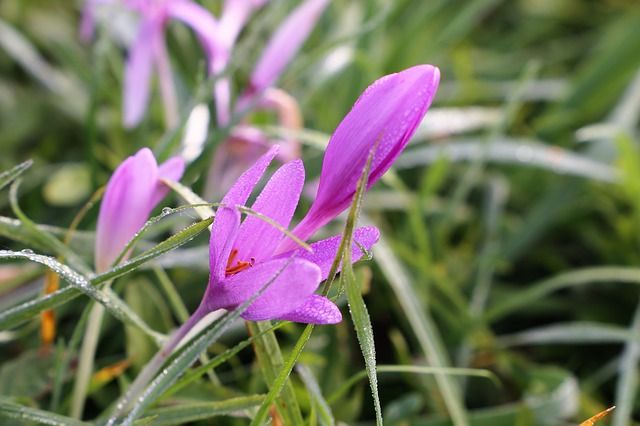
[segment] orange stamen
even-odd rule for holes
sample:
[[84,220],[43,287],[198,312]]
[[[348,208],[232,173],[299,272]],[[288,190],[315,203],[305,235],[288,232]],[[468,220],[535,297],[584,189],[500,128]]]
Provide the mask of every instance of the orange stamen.
[[234,266],[234,262],[238,253],[238,249],[232,249],[228,259],[225,271],[225,275],[228,276],[233,275],[242,271],[254,265],[255,259],[251,257],[250,261],[236,261]]

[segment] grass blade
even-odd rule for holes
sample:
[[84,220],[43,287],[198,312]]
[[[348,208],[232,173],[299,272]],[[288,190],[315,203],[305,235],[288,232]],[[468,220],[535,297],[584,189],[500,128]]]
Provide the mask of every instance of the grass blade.
[[[632,423],[634,405],[637,393],[638,379],[638,363],[640,360],[640,343],[637,339],[629,339],[623,351],[620,363],[618,367],[619,374],[615,394],[615,403],[616,409],[613,414],[612,426],[624,426]],[[640,304],[638,304],[631,324],[629,328],[629,333],[637,336],[637,331],[640,327]]]
[[543,281],[530,285],[524,287],[525,289],[499,303],[497,303],[486,312],[485,321],[490,322],[494,322],[515,311],[522,308],[535,301],[540,299],[553,292],[562,289],[580,286],[593,283],[621,283],[640,284],[640,268],[609,266],[604,266],[579,269],[564,273]]
[[371,322],[360,288],[352,267],[351,250],[355,225],[366,189],[371,164],[375,151],[375,147],[371,151],[365,167],[359,180],[357,190],[350,210],[349,216],[343,237],[345,249],[342,253],[343,257],[343,267],[341,275],[341,280],[345,289],[350,313],[356,332],[357,337],[364,360],[374,402],[376,417],[376,425],[383,426],[382,411],[378,391],[375,344]]
[[150,410],[146,416],[135,423],[151,424],[158,426],[178,425],[183,424],[210,419],[215,416],[230,415],[243,412],[260,404],[265,397],[262,395],[251,395],[219,401],[196,403],[187,403],[174,407],[169,407]]
[[[222,334],[253,302],[257,298],[275,281],[280,274],[288,265],[288,262],[258,292],[237,308],[227,313],[214,324],[189,342],[179,348],[170,363],[146,388],[138,398],[137,393],[131,390],[137,386],[135,382],[117,404],[114,414],[108,420],[107,425],[115,425],[119,421],[118,417],[128,406],[134,397],[136,402],[122,424],[126,425],[132,425],[134,421],[172,385],[179,379],[184,373],[199,357],[202,352],[219,338]],[[161,351],[149,363],[155,369],[155,361],[166,355]],[[144,370],[140,375],[147,374]]]
[[283,417],[285,424],[302,424],[303,420],[293,387],[289,379],[289,375],[304,345],[310,336],[313,326],[308,325],[300,337],[286,363],[283,360],[281,351],[273,331],[266,331],[270,326],[270,322],[261,322],[255,323],[249,322],[248,327],[252,335],[263,334],[263,336],[254,342],[255,353],[263,375],[270,390],[252,421],[251,426],[265,424],[267,416],[272,405],[282,392],[282,396],[276,405],[278,411]]
[[0,173],[0,190],[1,190],[12,182],[33,165],[33,160],[28,160],[8,170]]
[[320,387],[311,370],[303,364],[297,364],[296,370],[312,397],[320,419],[320,424],[323,426],[331,426],[335,425],[335,421],[328,403],[322,394]]
[[87,426],[91,424],[64,416],[55,413],[21,405],[4,398],[0,398],[0,418],[14,419],[19,421],[34,422],[38,424],[42,424],[54,426]]
[[[96,290],[91,287],[126,274],[143,264],[190,241],[207,228],[213,219],[207,219],[189,226],[168,238],[153,248],[133,258],[127,262],[89,280],[90,286],[83,284],[82,289],[91,292]],[[0,313],[0,329],[7,329],[30,319],[35,315],[46,309],[54,308],[75,298],[81,294],[78,287],[69,286],[50,294],[26,302]],[[24,252],[0,251],[0,257],[11,258],[27,258],[34,253]],[[84,278],[69,268],[63,265],[63,270],[71,270],[71,279],[80,276],[81,281]],[[55,259],[42,256],[44,262]]]
[[[378,373],[404,373],[433,375],[437,373],[455,376],[475,377],[488,379],[500,386],[500,381],[492,372],[488,370],[468,368],[442,368],[423,366],[401,365],[378,365],[376,369]],[[342,398],[351,387],[361,380],[367,377],[367,370],[362,370],[346,380],[326,399],[330,405]]]
[[[407,273],[394,254],[383,235],[373,249],[374,258],[379,265],[397,297],[417,338],[422,350],[430,365],[437,368],[449,368],[449,362],[442,347],[441,340],[431,319],[419,303],[419,299],[411,287],[410,280]],[[448,376],[440,372],[435,372],[435,378],[450,415],[455,425],[461,426],[469,423],[459,390],[455,382]]]

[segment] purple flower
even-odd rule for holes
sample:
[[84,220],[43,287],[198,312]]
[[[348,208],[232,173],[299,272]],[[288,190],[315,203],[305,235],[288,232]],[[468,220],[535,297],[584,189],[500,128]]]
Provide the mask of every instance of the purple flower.
[[[213,224],[210,248],[210,280],[198,315],[220,309],[234,309],[260,290],[267,282],[276,277],[264,293],[259,296],[242,315],[247,320],[281,319],[307,323],[326,324],[341,321],[339,309],[327,298],[314,294],[320,282],[326,278],[340,243],[340,235],[311,244],[313,252],[309,253],[297,247],[293,241],[271,225],[251,215],[242,222],[240,213],[234,206],[244,205],[277,152],[277,147],[273,147],[236,181],[223,200]],[[439,82],[439,69],[429,65],[421,65],[379,79],[364,92],[333,134],[325,154],[317,197],[310,210],[293,232],[304,240],[347,208],[353,197],[370,152],[375,149],[367,187],[371,186],[390,166],[406,145],[431,103]],[[288,227],[298,202],[304,181],[304,168],[300,159],[285,164],[275,172],[253,205],[253,209],[284,227]],[[375,227],[365,227],[355,230],[351,257],[355,262],[362,257],[361,246],[369,250],[380,235]]]
[[141,228],[148,219],[151,212],[167,193],[169,189],[161,183],[160,179],[165,178],[173,180],[180,180],[184,170],[184,163],[181,158],[175,157],[158,166],[152,152],[147,148],[143,148],[134,155],[128,158],[115,170],[108,183],[100,208],[97,225],[95,251],[95,260],[97,273],[108,270],[129,241]]
[[[169,127],[173,127],[177,122],[177,101],[164,37],[164,33],[169,19],[176,19],[191,27],[197,35],[206,54],[210,72],[221,64],[225,64],[229,54],[224,37],[219,33],[217,21],[207,10],[192,0],[121,0],[124,6],[139,13],[140,21],[135,39],[130,47],[125,72],[123,122],[126,127],[134,127],[140,122],[147,106],[150,90],[151,79],[154,68],[157,72],[164,104],[166,122]],[[80,31],[81,38],[87,41],[91,38],[95,29],[94,17],[95,9],[102,4],[113,3],[115,0],[87,0],[83,12]]]
[[[279,125],[293,131],[302,129],[302,118],[296,100],[285,92],[273,86],[284,70],[299,50],[309,35],[328,4],[330,0],[306,0],[293,10],[269,40],[250,77],[249,85],[239,98],[235,106],[235,111],[239,113],[245,112],[254,101],[258,110],[276,110],[278,117]],[[290,137],[282,139],[271,139],[260,130],[243,123],[240,129],[233,129],[230,136],[216,151],[215,157],[210,169],[205,194],[212,197],[217,191],[225,191],[247,166],[253,163],[273,145],[280,145],[279,159],[284,162],[300,157],[300,147],[298,141]],[[227,80],[221,79],[216,87],[216,102],[219,125],[227,125],[229,120],[228,103],[230,96]],[[244,2],[237,2],[236,9],[246,10],[250,7]],[[239,22],[239,19],[230,19],[229,22]],[[226,30],[227,33],[235,34],[232,30]],[[219,24],[223,27],[223,18]],[[244,15],[237,13],[232,15]]]
[[[206,187],[204,193],[207,198],[215,198],[226,191],[240,175],[273,145],[279,145],[278,158],[283,163],[299,158],[301,149],[300,144],[295,138],[286,136],[282,138],[275,139],[268,136],[260,129],[248,124],[240,124],[231,129],[229,137],[218,147],[208,174]],[[300,131],[303,126],[301,112],[295,99],[282,90],[270,88],[264,92],[262,107],[274,110],[277,114],[278,125],[292,132]]]
[[267,44],[260,57],[251,75],[249,86],[238,103],[238,109],[243,109],[250,98],[274,85],[286,67],[297,53],[313,29],[328,4],[330,0],[306,0],[293,10],[279,27]]
[[[398,73],[382,77],[367,88],[334,132],[328,144],[325,154],[316,198],[308,213],[293,231],[301,239],[307,239],[347,207],[355,194],[357,181],[365,165],[370,152],[375,146],[375,152],[371,166],[367,188],[374,184],[389,168],[404,148],[422,120],[436,92],[440,79],[439,69],[430,65],[418,65]],[[291,242],[286,242],[287,246],[291,248]]]
[[[242,315],[245,319],[254,320],[278,319],[309,323],[326,324],[339,322],[342,318],[339,309],[327,298],[313,294],[321,281],[326,279],[340,242],[340,236],[335,237],[312,244],[313,254],[297,248],[283,252],[276,249],[286,237],[281,231],[263,220],[249,215],[243,222],[235,206],[244,205],[277,152],[277,147],[273,147],[239,178],[223,199],[213,224],[210,248],[210,277],[208,286],[200,309],[209,312],[221,309],[234,309],[260,290],[268,281],[277,276],[264,293],[259,296]],[[299,159],[283,165],[275,172],[251,207],[286,228],[289,224],[297,206],[304,182],[304,167]],[[352,249],[353,262],[363,257],[358,244],[368,249],[376,242],[379,236],[377,229],[372,226],[357,229]]]
[[224,45],[219,39],[216,20],[205,8],[190,0],[129,0],[126,4],[138,11],[141,16],[137,37],[130,49],[125,72],[124,97],[124,125],[130,128],[138,124],[145,112],[148,101],[152,71],[155,66],[158,74],[165,107],[165,117],[169,127],[174,127],[177,119],[177,105],[166,46],[164,38],[164,33],[168,20],[172,18],[184,22],[196,32],[206,54],[211,72],[216,58],[226,58],[228,54]]

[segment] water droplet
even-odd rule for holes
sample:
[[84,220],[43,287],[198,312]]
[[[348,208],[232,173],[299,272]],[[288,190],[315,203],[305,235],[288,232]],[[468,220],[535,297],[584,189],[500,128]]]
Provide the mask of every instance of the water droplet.
[[164,207],[161,212],[163,216],[170,215],[168,214],[172,213],[173,209],[169,207]]
[[21,253],[29,255],[32,254],[34,254],[34,251],[31,249],[25,249],[21,250]]

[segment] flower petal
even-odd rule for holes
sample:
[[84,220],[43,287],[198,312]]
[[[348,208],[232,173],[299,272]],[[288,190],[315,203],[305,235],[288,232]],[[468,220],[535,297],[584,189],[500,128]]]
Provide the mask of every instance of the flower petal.
[[319,228],[331,220],[348,206],[355,193],[358,179],[361,175],[371,150],[375,147],[368,183],[368,187],[377,181],[388,169],[406,145],[424,116],[435,94],[439,81],[439,69],[430,65],[419,65],[395,74],[388,75],[373,83],[360,97],[332,135],[326,150],[321,173],[317,197],[307,215],[295,230],[297,236],[304,239],[308,238]]
[[273,84],[278,78],[284,69],[296,54],[313,29],[317,21],[328,4],[328,0],[306,0],[291,13],[281,25],[268,43],[259,60],[251,77],[252,92],[260,92]]
[[210,281],[209,286],[216,285],[224,280],[227,264],[227,260],[234,246],[240,223],[240,213],[235,209],[222,207],[218,209],[211,229],[211,233],[209,250],[210,272]]
[[[172,157],[158,167],[158,179],[166,179],[174,181],[179,181],[184,173],[185,167],[184,159],[180,157]],[[151,203],[155,206],[167,195],[169,188],[159,180],[151,196]]]
[[299,307],[292,311],[278,318],[278,319],[292,321],[301,323],[318,324],[334,324],[338,323],[342,320],[342,316],[340,310],[335,304],[325,297],[318,295],[312,295]]
[[115,171],[109,181],[101,205],[97,223],[96,236],[95,257],[96,269],[99,273],[106,271],[116,259],[126,244],[144,224],[154,206],[151,198],[158,181],[158,173],[157,166],[154,156],[148,148],[144,148],[133,156],[126,159]]
[[210,245],[210,261],[211,279],[215,282],[219,282],[224,279],[227,260],[235,242],[235,238],[240,224],[240,212],[233,207],[237,205],[245,205],[254,188],[277,153],[277,147],[273,147],[265,154],[249,169],[242,174],[221,201],[226,207],[219,208],[212,226]]
[[[327,279],[341,241],[342,236],[338,235],[327,239],[321,240],[312,244],[313,254],[303,250],[298,250],[297,257],[308,260],[314,263],[320,267],[322,274],[322,280]],[[361,259],[364,254],[362,248],[369,251],[378,240],[380,236],[379,230],[373,226],[358,227],[354,232],[352,246],[351,259],[353,263]]]
[[251,194],[254,188],[275,156],[277,155],[278,147],[274,146],[265,154],[258,159],[251,168],[244,172],[230,189],[223,199],[222,203],[230,206],[237,205],[244,205]]
[[231,48],[234,44],[240,32],[245,25],[252,11],[261,5],[255,4],[251,1],[241,0],[228,0],[224,2],[222,13],[220,19],[220,25],[219,29],[220,35],[228,47]]
[[230,118],[230,113],[231,91],[230,82],[228,78],[222,77],[214,84],[214,91],[216,110],[216,114],[219,126],[225,126],[229,124]]
[[303,304],[307,298],[313,294],[320,282],[320,269],[312,263],[301,259],[278,259],[258,264],[228,278],[214,286],[209,285],[205,296],[208,309],[212,311],[222,308],[227,309],[234,309],[257,293],[266,285],[269,285],[264,291],[249,307],[242,315],[243,318],[256,321],[274,319],[293,311]]
[[[251,208],[274,221],[287,229],[297,206],[304,182],[305,173],[303,164],[301,160],[295,160],[284,165],[275,172]],[[254,216],[248,216],[241,225],[235,246],[238,250],[238,259],[247,260],[253,258],[259,262],[270,258],[279,242],[283,239],[283,233],[272,225],[261,219]]]
[[195,31],[206,52],[208,61],[210,67],[213,62],[215,57],[228,57],[228,47],[220,37],[220,25],[209,11],[200,5],[193,1],[177,0],[166,2],[167,13],[174,18],[183,22]]
[[156,20],[143,20],[138,31],[135,41],[130,49],[128,58],[126,63],[124,87],[124,101],[123,120],[124,126],[130,128],[136,126],[141,120],[147,107],[150,91],[153,57],[153,47],[156,43],[156,37],[162,37],[161,30],[161,23]]

